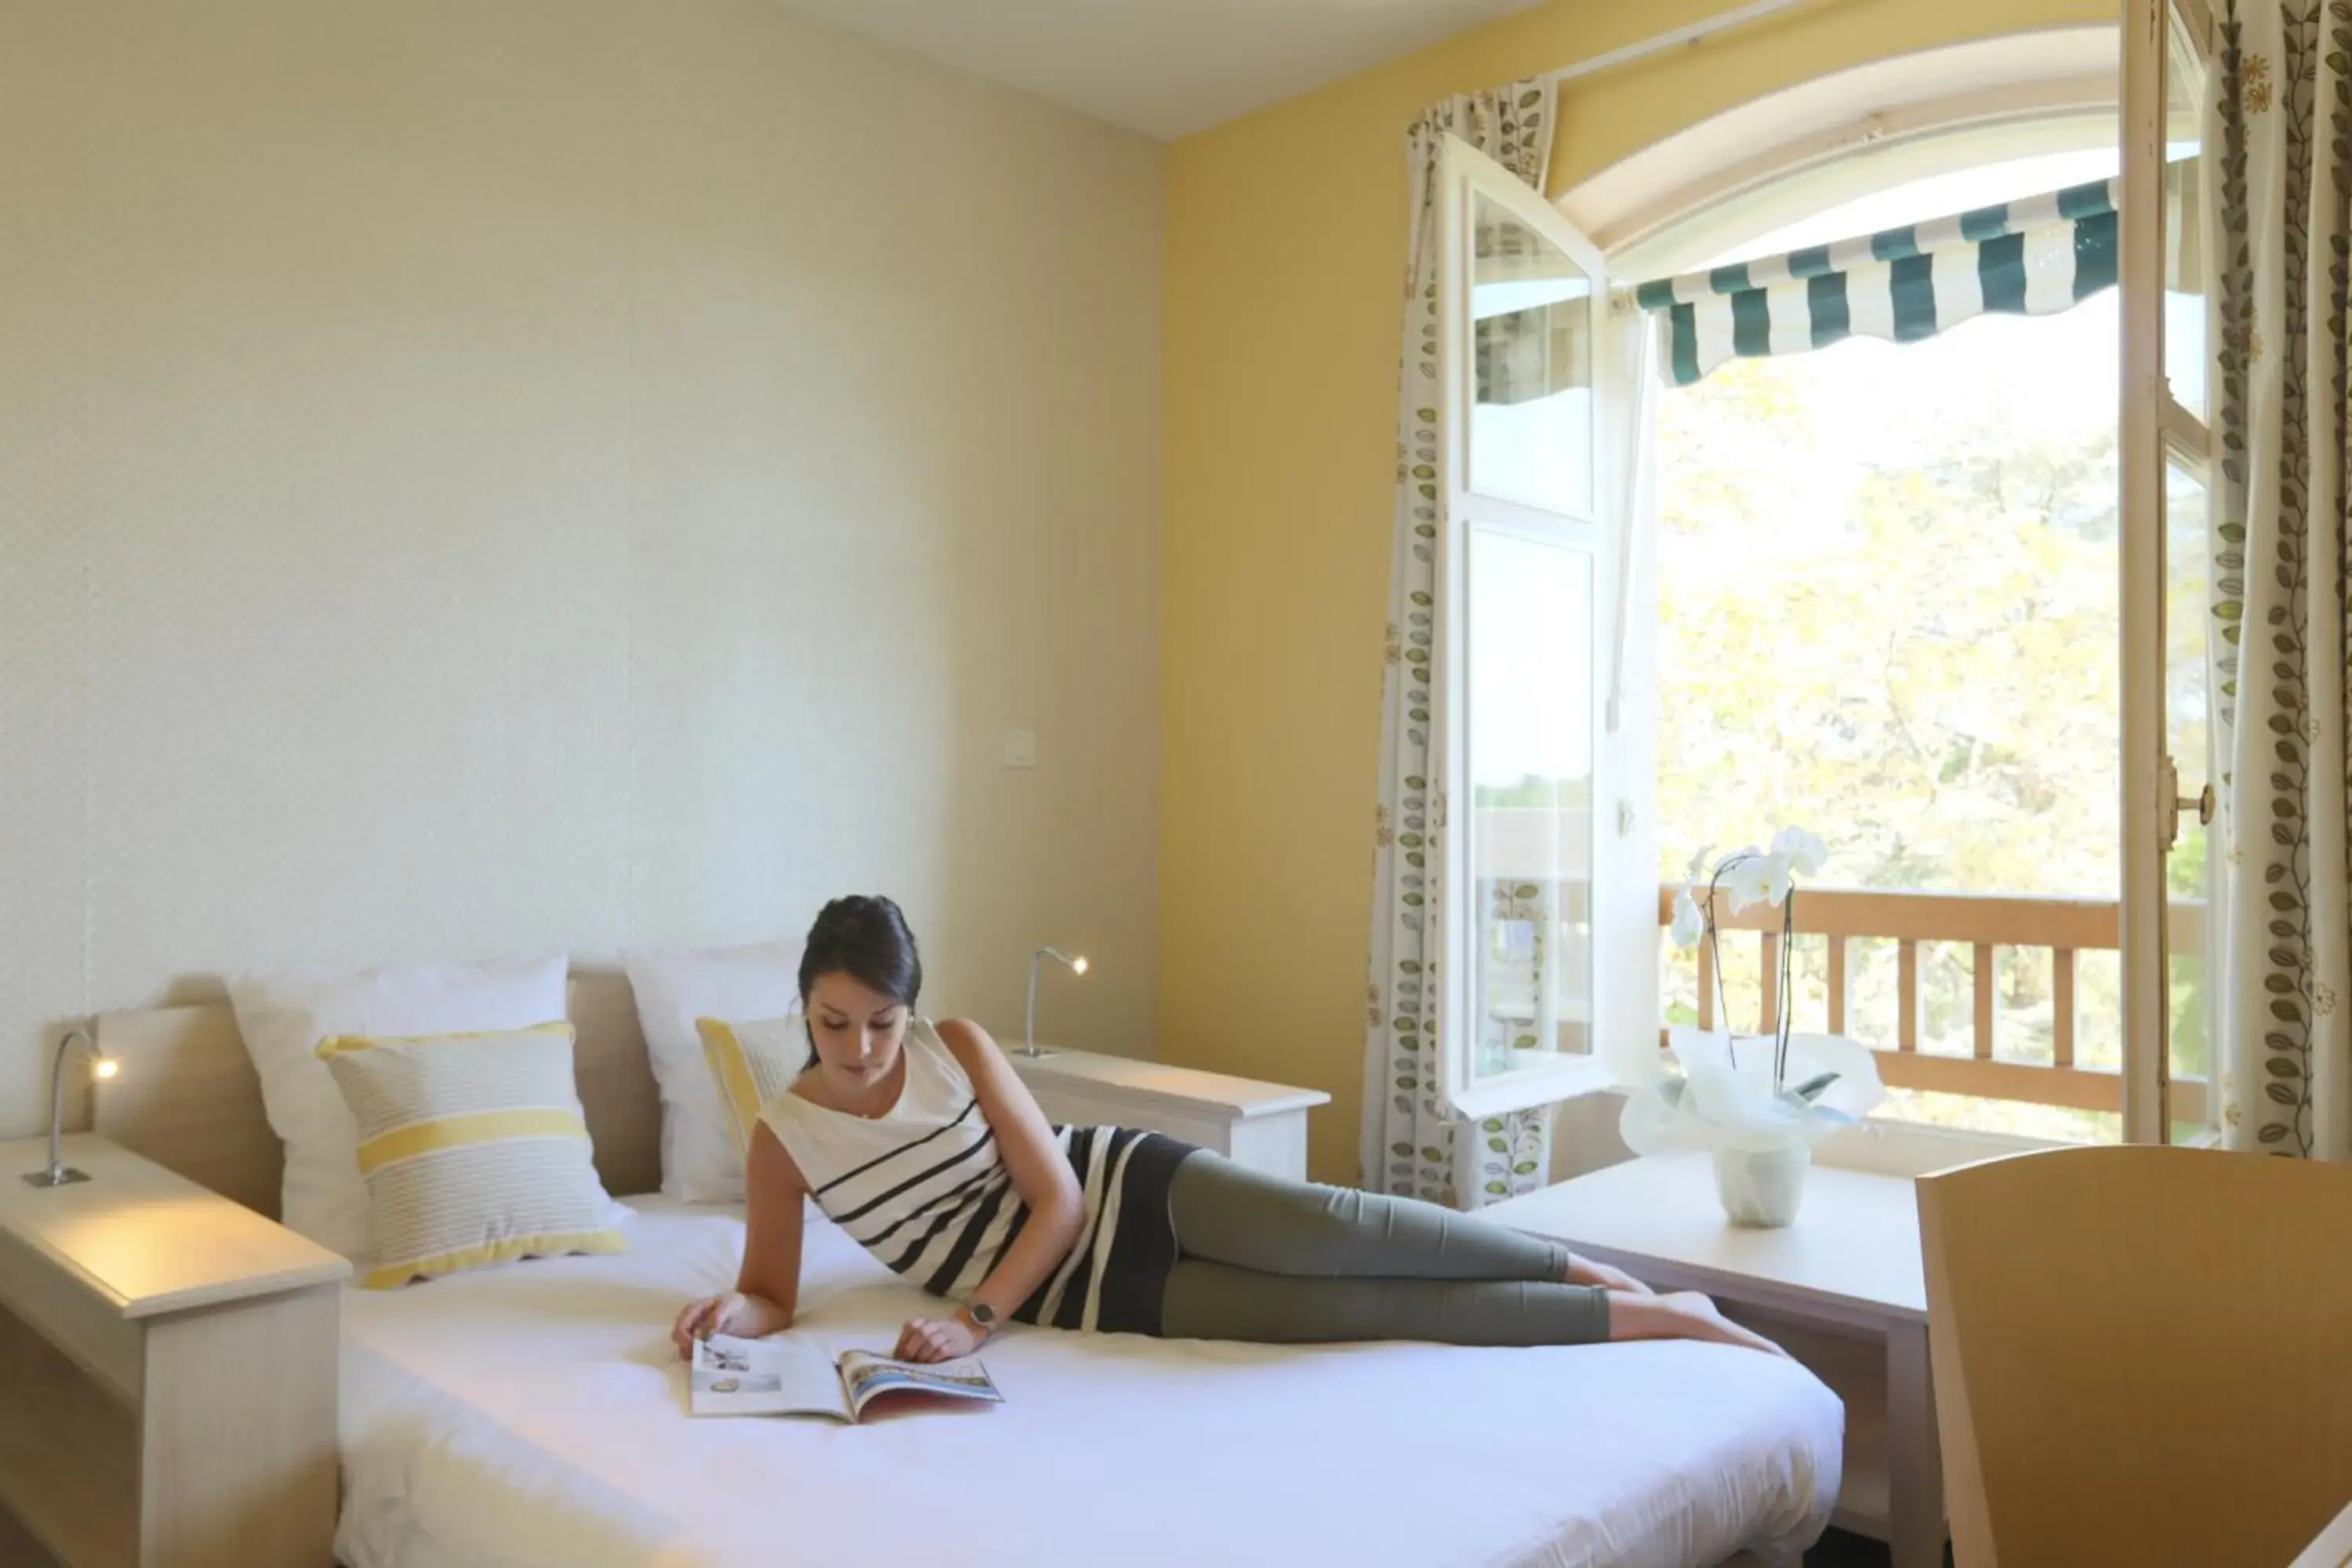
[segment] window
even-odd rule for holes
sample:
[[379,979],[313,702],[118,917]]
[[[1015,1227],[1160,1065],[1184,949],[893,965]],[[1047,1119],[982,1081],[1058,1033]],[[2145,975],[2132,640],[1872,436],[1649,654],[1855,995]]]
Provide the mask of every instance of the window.
[[[1828,884],[1801,897],[1792,979],[1798,1026],[1853,1035],[1882,1051],[1895,1116],[2066,1139],[2147,1137],[2144,1047],[2126,1052],[2148,683],[2126,672],[2161,666],[2162,742],[2206,776],[2200,186],[2192,61],[2172,61],[2172,94],[2141,115],[2154,130],[2130,179],[2162,191],[2163,302],[2132,281],[2155,278],[2147,232],[2121,209],[2114,28],[1977,45],[1937,101],[1938,61],[1888,62],[1914,97],[1854,123],[1849,97],[1816,92],[1807,111],[1850,122],[1790,128],[1787,170],[1777,177],[1749,141],[1721,175],[1678,167],[1663,149],[1628,162],[1684,181],[1647,216],[1622,166],[1561,205],[1618,208],[1619,276],[1659,276],[1780,255],[2044,193],[2092,185],[2092,216],[2055,204],[2037,210],[2086,226],[2026,254],[2063,258],[2058,314],[1946,313],[1944,249],[1927,298],[1926,330],[1815,349],[1803,318],[1729,310],[1672,337],[1676,383],[1720,350],[1759,356],[1657,390],[1641,363],[1649,328],[1576,230],[1464,152],[1443,221],[1454,266],[1442,276],[1454,444],[1443,539],[1436,730],[1459,783],[1444,838],[1443,1046],[1454,1105],[1468,1115],[1536,1103],[1580,1082],[1566,1068],[1597,1057],[1621,1079],[1654,1051],[1661,1019],[1755,1028],[1770,1005],[1772,934],[1727,942],[1725,974],[1675,952],[1659,971],[1660,886],[1710,844],[1719,853],[1801,823],[1830,843]],[[2184,1127],[2204,1117],[2206,875],[2200,837],[2168,861],[2173,1109]],[[2161,416],[2170,466],[2156,525],[2158,591],[2172,595],[2160,655],[2133,653],[2150,624],[2140,579],[2149,549],[2124,479],[2129,429],[2118,415],[2118,361],[2156,343],[2173,386]],[[2040,79],[2000,83],[2006,50],[2034,63]],[[1936,244],[1992,243],[1963,224]]]
[[1443,873],[1441,907],[1449,912],[1438,989],[1447,1096],[1464,1115],[1487,1116],[1593,1087],[1593,1043],[1614,973],[1601,948],[1595,888],[1633,884],[1607,868],[1618,852],[1601,831],[1617,788],[1601,725],[1600,682],[1612,642],[1616,553],[1601,517],[1607,490],[1601,395],[1611,375],[1605,268],[1596,249],[1508,173],[1459,142],[1448,144],[1439,186],[1442,381],[1449,396],[1445,500],[1433,543],[1445,637],[1435,657],[1435,725]]

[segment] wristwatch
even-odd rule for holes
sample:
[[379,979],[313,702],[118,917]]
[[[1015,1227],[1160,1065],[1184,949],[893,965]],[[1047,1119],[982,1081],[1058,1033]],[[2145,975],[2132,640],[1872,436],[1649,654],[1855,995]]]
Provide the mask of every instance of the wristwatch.
[[984,1339],[992,1337],[1000,1319],[994,1308],[984,1301],[973,1301],[966,1304],[964,1313],[966,1320]]

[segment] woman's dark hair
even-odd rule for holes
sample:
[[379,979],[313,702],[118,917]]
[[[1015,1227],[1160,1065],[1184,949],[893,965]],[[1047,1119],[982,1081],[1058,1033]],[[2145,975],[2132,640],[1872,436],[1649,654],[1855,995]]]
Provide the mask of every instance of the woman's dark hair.
[[798,973],[799,991],[804,1012],[815,979],[824,973],[839,973],[912,1010],[917,1001],[923,977],[916,940],[898,906],[887,896],[850,896],[834,900],[822,910],[807,934]]

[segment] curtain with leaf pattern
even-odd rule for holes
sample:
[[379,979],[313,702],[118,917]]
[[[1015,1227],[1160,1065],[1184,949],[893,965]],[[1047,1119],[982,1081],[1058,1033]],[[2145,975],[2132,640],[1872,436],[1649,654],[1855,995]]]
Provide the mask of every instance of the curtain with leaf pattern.
[[1438,365],[1436,173],[1444,136],[1456,135],[1541,191],[1550,153],[1552,88],[1532,79],[1441,101],[1417,117],[1406,132],[1410,229],[1400,363],[1397,446],[1379,794],[1375,816],[1375,886],[1370,970],[1361,1180],[1366,1188],[1470,1208],[1543,1184],[1549,1160],[1549,1111],[1544,1108],[1468,1125],[1448,1115],[1434,1049],[1438,1025],[1436,968],[1443,948],[1439,836],[1431,783],[1432,659],[1441,632],[1434,593],[1434,565],[1445,495],[1444,416]]
[[2231,1012],[2221,1078],[2223,1133],[2231,1147],[2300,1157],[2352,1158],[2352,1019],[2347,1014],[2352,865],[2347,863],[2347,464],[2352,464],[2352,5],[2343,0],[2227,0],[2207,117],[2208,145],[2220,150],[2215,481],[2212,541],[2219,656],[2215,719],[2222,727],[2230,911],[2224,991]]

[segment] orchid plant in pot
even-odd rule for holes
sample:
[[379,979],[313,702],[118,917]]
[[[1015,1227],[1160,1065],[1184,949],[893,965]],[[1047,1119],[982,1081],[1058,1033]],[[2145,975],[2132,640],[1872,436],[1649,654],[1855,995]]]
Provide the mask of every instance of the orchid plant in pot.
[[1748,847],[1724,857],[1708,871],[1706,849],[1691,858],[1686,885],[1675,897],[1670,931],[1679,946],[1707,944],[1717,991],[1715,1014],[1727,1020],[1717,910],[1725,902],[1735,916],[1760,904],[1780,910],[1777,1015],[1765,1035],[1677,1026],[1668,1031],[1666,1057],[1654,1078],[1631,1093],[1621,1119],[1621,1136],[1637,1154],[1702,1152],[1713,1154],[1719,1199],[1733,1223],[1771,1226],[1793,1222],[1814,1146],[1832,1133],[1856,1121],[1885,1097],[1870,1049],[1843,1037],[1793,1031],[1793,945],[1796,879],[1818,872],[1827,857],[1822,840],[1803,828],[1786,827],[1774,837],[1769,850]]

